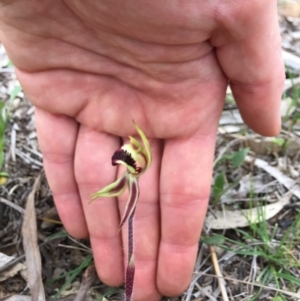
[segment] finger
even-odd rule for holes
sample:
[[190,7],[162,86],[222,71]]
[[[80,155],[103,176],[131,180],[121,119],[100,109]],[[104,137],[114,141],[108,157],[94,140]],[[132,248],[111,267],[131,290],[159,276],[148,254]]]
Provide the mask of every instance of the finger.
[[54,201],[61,219],[67,231],[73,236],[79,238],[87,237],[88,233],[82,208],[74,173],[74,153],[77,137],[78,125],[74,119],[64,116],[51,114],[36,108],[35,113],[36,123],[39,145],[43,155],[44,166],[48,182],[53,194]]
[[[280,129],[280,103],[285,74],[283,61],[281,55],[281,45],[279,29],[277,17],[277,5],[276,1],[252,1],[246,4],[244,1],[235,1],[236,5],[229,6],[221,2],[218,11],[218,19],[222,26],[226,28],[229,38],[225,39],[220,36],[212,42],[218,47],[217,52],[218,58],[223,69],[230,81],[230,85],[244,121],[254,130],[259,133],[265,135],[276,135]],[[226,36],[223,29],[222,34]]]
[[116,198],[99,198],[90,204],[92,194],[116,180],[117,169],[111,165],[111,158],[115,150],[120,147],[120,140],[110,135],[93,131],[81,125],[78,135],[75,158],[75,172],[88,228],[96,266],[98,274],[101,280],[107,284],[113,286],[121,285],[124,279],[123,272],[123,259],[121,239],[118,228],[119,222],[119,216],[117,202]]
[[186,139],[176,139],[168,140],[164,149],[162,165],[160,189],[161,214],[162,228],[159,255],[158,276],[157,280],[159,291],[163,294],[169,296],[173,296],[181,294],[189,284],[192,274],[196,258],[198,247],[198,243],[207,208],[211,181],[215,139],[215,133],[208,135],[199,135]]
[[[135,269],[135,277],[133,295],[135,301],[160,300],[161,297],[156,286],[157,261],[158,255],[158,247],[160,235],[160,225],[158,196],[159,186],[159,178],[161,159],[161,142],[157,140],[151,140],[150,143],[153,160],[149,170],[139,178],[140,196],[136,208],[134,220],[134,247]],[[128,235],[128,223],[125,223],[122,228],[124,250],[125,252],[125,268],[127,265]],[[119,204],[121,215],[123,214],[127,200],[128,192],[122,195],[119,199]]]

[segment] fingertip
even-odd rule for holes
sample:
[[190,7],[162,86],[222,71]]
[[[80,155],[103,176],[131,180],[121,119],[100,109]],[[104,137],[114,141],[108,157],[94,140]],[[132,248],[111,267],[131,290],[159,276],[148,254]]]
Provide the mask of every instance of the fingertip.
[[254,131],[258,134],[267,137],[272,137],[276,136],[280,133],[281,129],[281,121],[280,119],[276,121],[275,120],[260,122],[258,123],[255,119],[257,118],[253,118],[243,117],[244,120],[247,125]]
[[116,235],[109,238],[92,236],[90,238],[94,256],[94,260],[97,272],[99,277],[103,283],[109,286],[119,286],[123,284],[124,280],[123,259],[122,248],[120,247],[121,239],[119,235]]
[[281,118],[277,116],[272,116],[271,114],[267,117],[268,114],[262,110],[258,113],[253,110],[252,112],[252,108],[248,109],[250,108],[242,109],[240,108],[241,115],[246,125],[250,127],[253,131],[260,135],[267,137],[271,137],[275,136],[279,134],[281,129]]
[[66,231],[74,238],[79,239],[87,238],[89,235],[88,229],[86,223],[85,218],[81,204],[81,201],[77,192],[72,193],[62,194],[55,194],[53,195],[58,213]]
[[88,231],[76,181],[74,177],[74,151],[76,143],[78,128],[78,124],[74,119],[61,115],[54,115],[46,112],[40,109],[36,109],[35,113],[37,130],[39,143],[40,148],[43,154],[43,161],[48,183],[51,189],[56,207],[61,220],[67,232],[76,238],[84,238],[88,237]]
[[115,197],[101,197],[91,203],[91,194],[115,181],[117,176],[117,169],[111,166],[111,155],[118,148],[120,143],[119,138],[115,137],[103,132],[97,132],[81,124],[77,138],[77,144],[75,154],[75,175],[86,221],[89,230],[90,240],[94,256],[94,260],[98,275],[102,282],[110,286],[116,286],[120,285],[124,282],[123,263],[123,254],[121,237],[119,231],[119,214],[117,205],[117,201]]
[[157,284],[159,292],[163,295],[171,297],[175,297],[180,295],[186,290],[189,285],[191,281],[192,276],[197,254],[198,249],[198,245],[188,246],[181,246],[173,245],[166,243],[161,243],[161,254],[160,261],[163,262],[163,269],[159,269],[158,273]]
[[237,83],[231,83],[231,88],[237,103],[238,108],[245,123],[253,130],[257,133],[264,136],[275,136],[279,134],[281,129],[281,116],[280,111],[283,82],[281,78],[280,80],[273,81],[265,85],[252,85]]
[[196,259],[199,239],[207,208],[209,192],[211,184],[211,179],[216,132],[212,132],[211,134],[199,135],[185,139],[176,139],[170,140],[165,144],[163,160],[163,167],[161,173],[160,195],[162,228],[161,233],[161,241],[159,251],[159,257],[157,283],[160,293],[169,296],[176,296],[181,294],[187,287],[190,283]]
[[68,233],[68,234],[76,239],[85,239],[89,237],[89,233],[85,222],[84,218],[81,218],[81,220],[76,220],[79,222],[77,223],[65,221],[63,224],[65,229]]
[[72,227],[65,226],[65,230],[67,231],[69,235],[76,239],[87,239],[88,237],[88,231],[85,229],[80,228],[82,229],[80,229]]

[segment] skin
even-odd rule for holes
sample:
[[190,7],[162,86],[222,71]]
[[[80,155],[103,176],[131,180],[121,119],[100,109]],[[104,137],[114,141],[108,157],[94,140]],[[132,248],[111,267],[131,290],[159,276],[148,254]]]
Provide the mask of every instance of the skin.
[[211,182],[216,132],[223,105],[226,87],[229,82],[244,120],[253,130],[263,135],[276,135],[280,129],[279,107],[284,77],[275,0],[244,1],[240,0],[213,1],[199,0],[184,1],[122,0],[99,1],[89,0],[0,0],[0,38],[16,68],[17,75],[28,97],[36,107],[36,125],[46,173],[60,217],[70,234],[79,238],[90,237],[99,276],[106,284],[115,286],[123,283],[124,268],[122,240],[126,246],[126,231],[119,234],[118,225],[126,199],[126,194],[119,199],[100,199],[89,206],[90,194],[114,181],[121,172],[110,165],[111,156],[128,135],[135,135],[132,119],[142,128],[151,142],[153,161],[151,168],[140,180],[141,194],[136,213],[135,226],[135,244],[136,275],[134,295],[136,301],[158,301],[162,295],[174,296],[182,293],[190,281],[197,253],[199,237],[206,212]]

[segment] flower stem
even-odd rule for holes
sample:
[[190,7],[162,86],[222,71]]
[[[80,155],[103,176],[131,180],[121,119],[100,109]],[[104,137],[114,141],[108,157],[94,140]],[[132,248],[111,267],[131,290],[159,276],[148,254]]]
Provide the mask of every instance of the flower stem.
[[125,300],[127,301],[131,301],[132,299],[133,287],[134,283],[135,267],[134,257],[133,250],[134,236],[133,221],[135,210],[134,210],[128,220],[128,262],[126,270],[125,289]]

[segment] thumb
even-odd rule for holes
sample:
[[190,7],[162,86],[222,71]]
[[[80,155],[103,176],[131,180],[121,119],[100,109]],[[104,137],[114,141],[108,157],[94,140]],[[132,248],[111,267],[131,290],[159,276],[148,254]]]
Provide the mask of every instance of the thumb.
[[228,5],[220,3],[225,7],[219,9],[218,22],[223,28],[223,36],[216,36],[215,41],[217,49],[217,56],[222,67],[229,80],[232,91],[244,121],[248,125],[255,131],[260,134],[268,136],[276,135],[280,130],[281,123],[280,114],[280,104],[285,75],[284,66],[281,54],[281,42],[278,22],[277,17],[277,6],[276,1],[263,0],[255,1],[248,3],[244,1],[235,1],[234,9],[229,9]]

